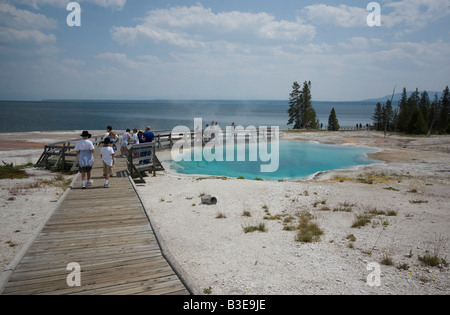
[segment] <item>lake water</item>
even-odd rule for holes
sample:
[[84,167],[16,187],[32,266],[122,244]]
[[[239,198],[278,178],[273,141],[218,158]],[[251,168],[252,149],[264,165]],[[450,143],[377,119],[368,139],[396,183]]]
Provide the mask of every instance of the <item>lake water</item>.
[[[232,122],[243,127],[254,126],[278,126],[282,129],[288,129],[287,100],[271,101],[255,101],[192,100],[188,101],[62,101],[18,102],[0,101],[0,132],[50,131],[83,130],[103,130],[107,125],[111,125],[116,130],[121,130],[137,128],[144,129],[148,124],[155,130],[172,130],[175,126],[182,125],[193,129],[194,118],[202,118],[204,125],[213,121],[218,121],[221,127],[229,126]],[[365,124],[370,123],[375,104],[368,102],[312,102],[321,123],[326,127],[331,109],[335,108],[341,126],[348,126],[353,127],[358,123]]]
[[[234,161],[226,161],[226,150],[224,150],[224,161],[216,161],[208,162],[204,159],[196,163],[193,157],[188,161],[183,161],[179,162],[169,161],[171,170],[184,174],[212,175],[232,177],[236,178],[242,176],[247,179],[282,180],[305,179],[318,172],[340,169],[347,169],[356,166],[372,164],[378,162],[367,157],[365,153],[374,153],[378,150],[371,148],[336,145],[327,145],[314,142],[298,141],[287,141],[281,140],[279,143],[279,166],[276,172],[268,173],[261,172],[261,165],[269,165],[271,161],[262,162],[258,155],[257,161],[250,162],[248,144],[246,147],[246,157],[244,162],[238,162],[235,154]],[[267,152],[274,153],[271,149],[275,148],[270,146]],[[237,154],[237,145],[235,151]]]

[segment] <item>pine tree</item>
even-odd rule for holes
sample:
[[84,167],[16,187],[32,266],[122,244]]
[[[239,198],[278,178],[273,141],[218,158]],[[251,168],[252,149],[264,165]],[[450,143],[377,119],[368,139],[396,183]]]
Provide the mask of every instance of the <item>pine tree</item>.
[[330,114],[328,122],[328,130],[331,131],[338,131],[340,128],[340,126],[336,115],[335,108],[333,108]]
[[383,110],[382,106],[380,102],[378,102],[374,113],[372,117],[373,122],[376,130],[379,131],[383,130],[382,129],[383,123]]
[[294,125],[293,129],[301,129],[302,125],[302,119],[303,113],[301,107],[301,98],[300,85],[296,82],[294,82],[292,88],[293,90],[290,95],[289,102],[289,107],[288,111],[289,117],[288,125]]
[[412,113],[408,123],[406,132],[410,134],[426,134],[427,132],[427,128],[426,123],[423,117],[421,112],[416,107]]
[[450,133],[450,121],[449,117],[450,111],[450,93],[448,85],[444,90],[439,105],[440,110],[439,113],[439,131],[442,133]]
[[289,107],[288,112],[289,116],[288,125],[294,125],[294,129],[299,129],[310,126],[308,128],[316,129],[318,124],[315,110],[312,106],[311,87],[311,82],[304,81],[303,88],[300,92],[300,85],[296,82],[294,82],[292,88],[293,90],[290,95],[289,102]]
[[386,132],[391,129],[391,124],[393,123],[394,117],[394,113],[391,100],[387,100],[386,105],[382,107],[383,119],[383,130]]
[[311,81],[307,82],[306,80],[303,85],[303,87],[301,97],[301,105],[303,117],[302,118],[302,124],[310,129],[317,129],[317,119],[316,112],[312,106],[311,87]]
[[431,117],[430,119],[431,113],[430,114],[431,109],[431,105],[429,97],[427,91],[423,91],[421,95],[420,101],[419,104],[419,109],[422,114],[423,117],[427,123],[428,127],[431,123]]
[[436,92],[435,97],[433,103],[431,104],[429,116],[430,118],[429,129],[427,135],[430,136],[434,128],[439,116],[439,104],[438,95]]
[[[411,126],[415,125],[417,117],[417,115],[416,111],[418,107],[420,101],[418,89],[415,90],[410,96],[407,100],[405,109],[403,124],[404,128],[403,131],[407,133],[414,133],[416,132],[410,130]],[[416,115],[413,117],[414,113]],[[423,115],[422,118],[423,120]]]
[[403,88],[401,99],[399,104],[398,123],[398,130],[402,132],[406,131],[407,120],[408,122],[407,100],[408,100],[407,96],[407,92],[406,88]]

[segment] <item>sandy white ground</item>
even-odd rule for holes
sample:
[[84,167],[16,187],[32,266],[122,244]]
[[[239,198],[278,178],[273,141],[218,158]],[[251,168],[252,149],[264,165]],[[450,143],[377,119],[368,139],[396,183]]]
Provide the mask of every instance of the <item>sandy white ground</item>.
[[[424,267],[417,257],[438,249],[438,256],[449,260],[450,216],[450,168],[450,137],[426,138],[384,137],[376,133],[355,132],[351,133],[315,133],[285,134],[285,138],[352,145],[370,145],[384,150],[373,155],[388,162],[350,171],[328,172],[314,181],[282,182],[230,179],[207,179],[203,176],[185,176],[169,173],[148,179],[146,185],[137,187],[147,209],[152,215],[170,250],[177,260],[203,289],[211,288],[213,294],[450,294],[450,275],[448,267]],[[319,242],[305,244],[295,241],[296,231],[283,231],[284,219],[305,212],[312,214],[324,233]],[[384,257],[391,258],[395,266],[381,265],[381,287],[369,287],[367,277],[375,270],[367,268],[371,262],[380,263]],[[375,209],[379,211],[396,211],[396,216],[375,215],[369,225],[358,229],[351,227],[356,216]],[[200,194],[211,194],[219,200],[215,206],[201,205]],[[257,225],[264,222],[267,232],[244,233],[243,227]],[[268,211],[273,218],[278,215],[279,219],[267,220]],[[346,238],[351,234],[356,237],[354,243]],[[348,207],[352,212],[334,211]],[[408,266],[407,270],[397,269],[401,265]],[[250,212],[251,217],[243,216],[244,211]],[[371,180],[372,184],[364,183],[363,179]],[[218,219],[218,213],[227,217]]]
[[[284,139],[310,140],[349,145],[364,145],[376,147],[383,151],[372,156],[387,162],[355,170],[324,173],[313,181],[283,182],[204,178],[207,176],[184,176],[166,172],[147,179],[147,185],[138,185],[138,190],[147,210],[152,214],[168,248],[179,263],[202,289],[210,288],[213,294],[450,294],[450,278],[449,267],[425,267],[417,258],[437,249],[439,257],[450,261],[450,188],[450,137],[414,138],[390,136],[385,139],[382,134],[367,132],[319,133],[285,133]],[[0,180],[0,248],[1,268],[5,269],[49,212],[53,210],[63,190],[49,185],[27,191],[24,195],[11,196],[11,189],[30,181],[55,178],[56,174],[38,170],[29,170],[36,176],[26,180]],[[283,231],[284,219],[292,216],[295,225],[298,214],[310,213],[325,233],[318,242],[306,244],[295,241],[296,231]],[[0,150],[0,160],[22,164],[36,161],[43,150],[32,147],[36,150]],[[21,143],[27,140],[36,143],[41,139],[51,141],[76,137],[78,132],[67,134],[43,133],[31,134],[11,134],[7,136]],[[394,266],[381,265],[381,287],[370,287],[366,280],[373,270],[366,270],[370,262],[379,263],[385,256],[392,259]],[[396,211],[396,216],[375,215],[369,225],[358,229],[351,226],[356,216],[374,208],[380,211]],[[213,206],[200,205],[200,197],[202,193],[215,195],[219,202]],[[266,232],[244,233],[243,227],[265,223]],[[279,219],[268,220],[263,217],[279,215]],[[346,238],[351,234],[357,239],[353,242]],[[397,269],[399,265],[409,266],[407,270]],[[344,208],[351,208],[351,212],[337,211]],[[219,213],[227,218],[216,219]],[[251,216],[242,216],[246,210]]]

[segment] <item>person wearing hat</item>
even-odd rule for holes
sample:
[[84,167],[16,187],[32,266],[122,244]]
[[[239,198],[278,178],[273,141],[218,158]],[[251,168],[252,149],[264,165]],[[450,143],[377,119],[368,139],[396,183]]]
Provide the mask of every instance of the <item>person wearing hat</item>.
[[[93,182],[91,179],[91,174],[92,168],[94,164],[94,159],[93,154],[95,150],[93,143],[89,139],[93,136],[87,131],[83,131],[81,135],[82,140],[78,141],[76,145],[74,150],[79,154],[79,161],[80,171],[82,175],[82,189],[85,189],[87,184],[89,186],[93,184]],[[87,178],[87,183],[85,182]]]

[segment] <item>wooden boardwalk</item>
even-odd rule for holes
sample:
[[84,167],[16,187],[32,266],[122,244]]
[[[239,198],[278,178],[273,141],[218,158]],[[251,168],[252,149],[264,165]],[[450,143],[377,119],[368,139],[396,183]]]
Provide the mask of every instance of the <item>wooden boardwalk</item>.
[[[150,294],[154,295],[167,294],[183,295],[192,293],[180,278],[163,255],[140,200],[127,175],[126,159],[117,157],[115,171],[119,176],[110,179],[111,188],[107,189],[103,187],[102,165],[99,155],[100,148],[96,148],[95,163],[93,174],[94,185],[85,189],[81,189],[81,175],[77,178],[63,200],[55,211],[14,270],[2,293],[6,295],[39,294],[82,294],[86,295],[103,294]],[[76,263],[81,267],[80,278],[80,286],[69,286],[67,279],[75,280],[74,269],[66,269],[70,263]]]

